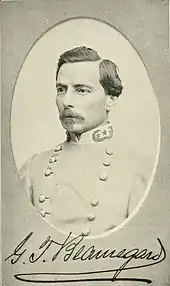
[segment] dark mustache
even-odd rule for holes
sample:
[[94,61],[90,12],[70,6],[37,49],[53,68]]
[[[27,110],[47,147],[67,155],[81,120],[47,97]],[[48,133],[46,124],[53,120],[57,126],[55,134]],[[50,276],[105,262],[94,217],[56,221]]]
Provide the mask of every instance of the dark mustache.
[[61,120],[67,117],[77,118],[80,119],[84,119],[84,117],[82,115],[75,111],[73,111],[70,109],[65,109],[61,112],[60,117]]

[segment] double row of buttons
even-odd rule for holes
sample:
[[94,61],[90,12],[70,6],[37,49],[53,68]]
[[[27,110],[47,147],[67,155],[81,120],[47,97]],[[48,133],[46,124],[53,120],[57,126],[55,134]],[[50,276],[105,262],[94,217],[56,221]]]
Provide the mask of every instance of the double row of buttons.
[[[47,178],[49,176],[54,173],[53,172],[50,166],[48,166],[44,173]],[[109,167],[111,164],[111,162],[108,156],[103,160],[103,164],[105,167]],[[57,162],[57,155],[54,153],[49,159],[49,164]],[[106,172],[102,172],[102,173],[100,176],[100,180],[102,181],[106,181],[108,177]],[[96,198],[91,201],[91,205],[96,208],[99,204],[99,200]],[[89,235],[91,232],[92,231],[88,228],[85,228],[82,232],[81,234],[85,236]],[[49,198],[42,194],[39,197],[39,201],[40,203],[44,203],[46,199],[50,199]],[[108,146],[105,151],[106,155],[114,155],[113,154],[113,148],[109,148]],[[93,214],[89,214],[86,218],[90,221],[94,221],[95,217],[95,215]],[[44,218],[46,214],[51,214],[42,209],[40,209],[40,213]],[[54,152],[58,152],[62,150],[62,145],[57,145],[57,146],[54,151]]]

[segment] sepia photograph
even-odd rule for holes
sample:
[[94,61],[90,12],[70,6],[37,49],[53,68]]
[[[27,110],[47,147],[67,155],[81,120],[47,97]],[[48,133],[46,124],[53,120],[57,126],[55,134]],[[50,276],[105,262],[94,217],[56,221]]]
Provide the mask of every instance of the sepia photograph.
[[[54,27],[39,39],[31,49],[23,64],[17,80],[13,99],[11,120],[12,142],[14,156],[23,185],[28,195],[30,203],[34,206],[39,214],[50,224],[65,233],[82,234],[86,236],[95,236],[107,233],[124,223],[137,208],[144,198],[153,179],[159,153],[159,112],[156,99],[151,86],[147,72],[141,59],[132,46],[122,34],[105,23],[91,19],[73,19]],[[95,31],[100,30],[100,38]],[[72,31],[76,32],[70,38]]]
[[2,286],[75,285],[104,286],[112,284],[116,286],[142,286],[150,284],[154,286],[170,286],[169,265],[170,250],[169,245],[170,224],[169,205],[170,196],[169,187],[170,172],[169,149],[170,143],[169,128],[170,124],[169,109],[168,14],[169,0],[102,0],[98,1],[84,0],[13,0],[0,2],[1,36],[1,159],[2,269]]

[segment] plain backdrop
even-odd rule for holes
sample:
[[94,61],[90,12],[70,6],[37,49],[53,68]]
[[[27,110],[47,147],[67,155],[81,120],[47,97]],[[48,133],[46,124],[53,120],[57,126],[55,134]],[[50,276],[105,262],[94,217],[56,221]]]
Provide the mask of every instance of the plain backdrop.
[[112,27],[104,23],[91,19],[82,19],[70,20],[55,26],[42,36],[33,46],[26,58],[20,71],[16,84],[13,97],[11,120],[11,133],[13,152],[17,168],[20,168],[23,163],[33,154],[52,148],[58,143],[63,141],[65,137],[65,132],[61,126],[58,117],[58,112],[55,103],[56,90],[55,89],[55,76],[58,59],[61,53],[74,47],[84,45],[97,51],[101,57],[110,59],[116,63],[119,68],[119,74],[124,86],[123,94],[119,99],[114,109],[110,118],[112,122],[115,134],[115,144],[119,145],[124,144],[125,148],[134,149],[134,152],[139,152],[139,156],[153,163],[156,159],[159,142],[159,117],[157,103],[147,72],[143,63],[139,56],[130,43],[124,36]]

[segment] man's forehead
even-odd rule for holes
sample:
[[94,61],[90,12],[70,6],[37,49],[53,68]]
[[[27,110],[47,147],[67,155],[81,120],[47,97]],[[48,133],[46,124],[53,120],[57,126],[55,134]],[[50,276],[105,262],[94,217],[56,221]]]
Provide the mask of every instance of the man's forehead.
[[78,83],[80,84],[82,83],[100,84],[99,81],[100,76],[99,69],[99,61],[95,62],[83,62],[69,63],[63,64],[59,71],[57,82],[76,84]]

